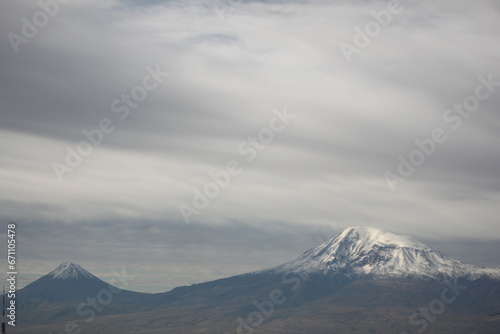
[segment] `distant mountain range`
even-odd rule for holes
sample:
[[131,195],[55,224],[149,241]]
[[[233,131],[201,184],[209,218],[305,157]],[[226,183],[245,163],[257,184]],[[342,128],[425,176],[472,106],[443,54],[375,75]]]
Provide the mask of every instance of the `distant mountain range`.
[[18,328],[11,329],[11,333],[65,333],[68,328],[81,333],[211,333],[215,334],[242,333],[302,333],[321,334],[344,333],[500,333],[500,317],[488,315],[500,312],[500,269],[467,265],[449,258],[414,239],[373,228],[352,227],[345,230],[334,238],[304,253],[294,260],[272,268],[209,282],[176,288],[166,293],[150,294],[127,291],[106,283],[76,264],[64,263],[51,272],[18,291],[19,313]]

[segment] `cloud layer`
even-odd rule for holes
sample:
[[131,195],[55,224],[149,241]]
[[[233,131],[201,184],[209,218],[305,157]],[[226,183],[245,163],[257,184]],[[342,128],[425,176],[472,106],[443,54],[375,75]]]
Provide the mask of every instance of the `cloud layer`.
[[[0,11],[0,76],[2,83],[0,125],[0,210],[3,221],[14,220],[25,226],[26,256],[33,257],[37,250],[47,249],[47,263],[62,262],[65,248],[81,239],[85,228],[94,231],[85,242],[90,257],[101,251],[111,254],[108,261],[115,266],[126,260],[119,250],[125,242],[144,243],[159,253],[175,249],[184,254],[183,263],[164,263],[182,276],[171,285],[188,281],[186,268],[199,267],[201,280],[256,268],[258,261],[237,258],[246,252],[276,253],[267,264],[284,259],[291,248],[279,241],[280,237],[299,246],[312,246],[319,231],[326,234],[352,225],[371,225],[424,238],[499,240],[500,160],[499,116],[500,86],[455,131],[442,115],[474,93],[481,76],[500,80],[500,6],[493,0],[473,3],[466,1],[415,2],[401,1],[401,10],[348,64],[339,46],[343,42],[355,45],[356,26],[363,30],[389,3],[382,1],[225,2],[179,1],[84,1],[64,4],[34,36],[14,50],[8,33],[23,34],[23,17],[30,21],[41,8],[38,3],[4,2]],[[210,172],[222,171],[230,160],[238,161],[244,170],[186,226],[178,207],[181,203],[192,205],[194,191],[211,182]],[[397,173],[400,155],[407,158],[417,147],[414,141],[430,138],[434,128],[442,128],[448,139],[392,193],[383,174],[389,171]],[[103,119],[109,119],[115,127],[72,172],[65,173],[60,183],[53,169],[54,162],[66,164],[67,147],[77,150],[78,143],[87,138],[81,132],[95,130]],[[237,148],[268,126],[275,110],[285,108],[296,117],[249,163]],[[114,100],[122,100],[142,84],[150,66],[171,73],[123,118],[113,108]],[[205,249],[222,263],[216,270],[204,265],[197,252]],[[264,242],[239,248],[233,257],[224,253],[257,238],[245,235],[252,229],[264,237]],[[120,236],[114,248],[98,235],[115,233]],[[141,256],[128,262],[148,261],[143,252]],[[141,228],[147,229],[147,239],[141,239]],[[181,243],[163,241],[185,237]],[[90,266],[103,269],[96,259]],[[199,232],[185,234],[186,227]]]

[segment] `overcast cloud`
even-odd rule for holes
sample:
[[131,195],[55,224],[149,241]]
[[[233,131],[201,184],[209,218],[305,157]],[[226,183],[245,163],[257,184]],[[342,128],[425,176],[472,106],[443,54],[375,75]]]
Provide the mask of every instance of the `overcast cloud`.
[[[387,1],[153,1],[77,0],[64,5],[35,36],[13,48],[8,33],[22,34],[23,16],[30,20],[42,9],[37,2],[3,1],[0,5],[0,141],[0,220],[19,222],[19,262],[25,283],[65,261],[74,261],[101,276],[123,266],[136,275],[133,285],[137,290],[156,291],[272,266],[290,259],[348,226],[368,225],[415,236],[453,257],[478,264],[499,266],[500,134],[500,86],[454,129],[443,117],[447,110],[474,94],[483,77],[500,82],[500,9],[497,1],[401,1],[402,9],[380,33],[348,63],[339,46],[342,42],[353,44],[355,29],[375,20],[370,12],[388,9]],[[186,225],[178,205],[193,205],[193,188],[202,189],[211,179],[209,173],[223,170],[231,159],[239,162],[243,171]],[[417,147],[414,141],[429,138],[435,128],[442,128],[447,138],[406,181],[397,183],[393,193],[384,175],[388,171],[397,173],[400,155],[407,158]],[[115,129],[71,172],[63,174],[61,183],[53,169],[54,161],[65,165],[68,146],[74,149],[85,137],[81,131],[97,129],[102,119],[110,119]],[[251,162],[239,150],[239,145],[269,126],[277,110],[295,116]],[[112,110],[113,102],[143,83],[145,76],[158,69],[167,73],[128,116]],[[0,238],[5,242],[5,227]]]

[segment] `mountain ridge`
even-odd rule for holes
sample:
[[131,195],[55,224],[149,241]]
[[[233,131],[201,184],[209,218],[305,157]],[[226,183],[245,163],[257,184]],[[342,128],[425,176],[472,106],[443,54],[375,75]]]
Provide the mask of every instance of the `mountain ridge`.
[[[359,278],[367,276],[396,277],[405,277],[418,276],[430,278],[457,277],[473,280],[484,276],[495,279],[500,279],[500,268],[464,264],[457,260],[450,258],[435,250],[411,236],[397,234],[373,227],[366,227],[357,226],[347,228],[329,240],[306,251],[296,258],[282,264],[265,269],[241,274],[234,277],[266,273],[282,274],[286,272],[293,273],[325,274],[338,272]],[[70,262],[64,262],[41,278],[48,279],[68,280],[91,279],[106,283],[76,263]],[[412,270],[411,265],[415,266]]]
[[[484,316],[500,311],[500,278],[496,278],[500,269],[470,266],[448,258],[415,239],[372,228],[347,228],[330,240],[305,252],[294,260],[269,269],[176,288],[165,293],[147,294],[123,290],[119,293],[112,293],[112,301],[99,304],[102,309],[94,321],[86,323],[75,310],[85,302],[86,310],[90,311],[88,301],[104,296],[100,290],[110,289],[109,285],[73,263],[64,263],[43,277],[19,291],[19,300],[29,305],[23,309],[23,322],[16,332],[20,334],[46,333],[51,330],[60,331],[62,324],[79,318],[83,331],[99,334],[149,333],[176,334],[209,333],[213,334],[278,332],[285,333],[338,334],[418,332],[414,321],[431,326],[431,321],[418,312],[436,301],[447,291],[446,300],[450,301],[450,288],[457,287],[453,302],[445,304],[446,312],[432,321],[432,328],[425,332],[430,334],[445,333],[466,334],[473,333],[498,333],[497,324]],[[403,271],[414,265],[417,275]],[[459,274],[453,280],[448,274]],[[62,298],[53,298],[56,293]]]

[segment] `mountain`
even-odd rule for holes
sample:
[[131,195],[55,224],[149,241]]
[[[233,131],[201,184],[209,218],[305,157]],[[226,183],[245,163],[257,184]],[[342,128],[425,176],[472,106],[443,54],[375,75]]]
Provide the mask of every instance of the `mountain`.
[[[95,297],[100,290],[110,290],[110,285],[90,273],[77,264],[66,262],[60,265],[52,271],[22,289],[18,292],[19,300],[34,305],[41,303],[68,303],[85,301],[87,297]],[[129,297],[137,293],[128,291],[111,286],[111,288],[121,292],[117,295]]]
[[[103,314],[111,314],[126,311],[129,305],[134,304],[143,297],[149,295],[122,289],[109,284],[96,277],[79,265],[69,262],[64,262],[52,271],[16,292],[16,301],[19,310],[21,326],[47,321],[48,319],[65,321],[73,317],[78,305],[83,304],[80,313],[89,314],[92,299],[106,303],[107,307]],[[114,279],[118,284],[120,279]]]
[[486,276],[493,278],[500,278],[500,269],[493,269],[463,264],[456,260],[447,257],[424,244],[409,236],[402,236],[371,227],[352,227],[346,229],[334,238],[304,253],[296,259],[272,269],[278,273],[288,272],[321,273],[325,274],[338,272],[353,277],[359,278],[367,276],[382,278],[397,278],[408,277],[438,279],[449,277],[467,278],[471,280]]
[[107,284],[84,269],[80,266],[76,264],[65,262],[52,271],[27,286],[23,289],[19,291],[19,296],[24,300],[28,300],[32,303],[51,302],[68,302],[81,300],[95,292],[108,286]]
[[487,315],[500,312],[500,269],[466,265],[445,256],[411,237],[398,235],[373,228],[353,227],[345,230],[332,239],[304,253],[292,261],[267,269],[204,283],[176,288],[168,292],[155,294],[143,294],[123,291],[90,322],[75,311],[87,296],[96,297],[100,289],[109,289],[108,285],[77,265],[66,263],[18,292],[27,300],[44,301],[29,310],[30,317],[37,320],[22,324],[15,333],[45,333],[63,328],[66,321],[76,321],[84,332],[115,334],[122,333],[156,333],[255,334],[272,332],[293,334],[304,333],[318,334],[383,333],[498,333],[500,319]]

